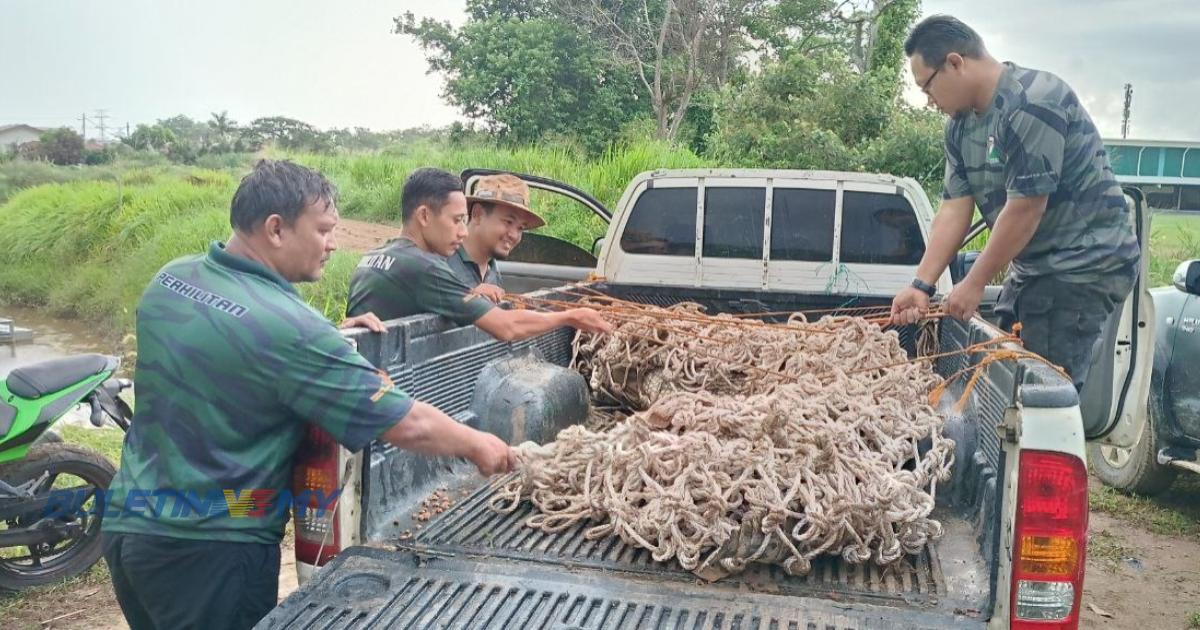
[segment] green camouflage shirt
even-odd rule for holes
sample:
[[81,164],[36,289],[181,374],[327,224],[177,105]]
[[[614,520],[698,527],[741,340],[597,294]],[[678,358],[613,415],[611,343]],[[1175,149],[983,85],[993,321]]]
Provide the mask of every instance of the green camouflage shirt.
[[136,408],[103,519],[103,531],[150,534],[189,539],[279,543],[288,517],[293,456],[310,422],[320,426],[350,450],[360,450],[410,412],[412,401],[360,355],[329,321],[303,301],[290,283],[261,264],[225,251],[222,243],[212,243],[208,254],[180,258],[163,267],[142,295],[137,314]]
[[1054,274],[1066,281],[1089,282],[1128,267],[1140,254],[1129,211],[1098,132],[1073,90],[1055,75],[1006,63],[990,108],[981,115],[972,111],[952,118],[945,127],[946,162],[943,199],[972,196],[989,227],[993,227],[1008,198],[1048,196],[1047,209],[1032,239],[1011,264],[1012,276],[1019,278]]
[[481,277],[477,263],[473,260],[467,252],[465,246],[460,246],[454,255],[447,258],[448,265],[457,277],[470,287],[474,287],[483,284],[490,284],[501,287],[502,281],[495,258],[489,258],[485,276]]
[[401,237],[365,254],[351,278],[347,312],[348,316],[356,316],[372,312],[381,319],[385,320],[425,313],[434,313],[448,318],[460,325],[472,324],[496,306],[484,297],[470,294],[471,288],[452,272],[445,257],[423,250],[408,238]]

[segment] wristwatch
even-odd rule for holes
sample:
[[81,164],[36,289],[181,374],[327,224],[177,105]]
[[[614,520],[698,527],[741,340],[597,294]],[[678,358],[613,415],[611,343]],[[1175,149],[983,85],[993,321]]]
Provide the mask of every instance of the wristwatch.
[[919,278],[914,278],[911,283],[911,286],[925,293],[930,297],[933,297],[937,292],[936,286],[925,282]]

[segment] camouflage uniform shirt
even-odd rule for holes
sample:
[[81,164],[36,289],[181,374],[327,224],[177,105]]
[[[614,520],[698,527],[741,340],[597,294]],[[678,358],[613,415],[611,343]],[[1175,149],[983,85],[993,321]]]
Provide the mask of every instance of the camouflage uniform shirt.
[[303,301],[289,282],[257,262],[228,253],[220,243],[213,243],[207,254],[176,259],[161,269],[143,294],[137,312],[136,408],[103,521],[103,531],[234,542],[279,543],[288,515],[293,457],[309,423],[317,424],[350,450],[360,450],[408,414],[413,402],[361,356],[326,318]]
[[351,278],[347,312],[350,317],[372,312],[384,320],[425,313],[434,313],[448,318],[461,325],[472,324],[496,306],[484,297],[470,294],[471,288],[452,271],[445,257],[425,251],[408,238],[401,237],[365,254]]
[[990,107],[983,115],[971,111],[950,119],[945,129],[946,162],[943,198],[948,199],[972,196],[989,227],[993,227],[1008,198],[1048,196],[1047,207],[1033,238],[1011,264],[1011,275],[1015,280],[1051,275],[1070,282],[1092,282],[1128,268],[1139,258],[1139,248],[1123,194],[1117,183],[1098,131],[1071,88],[1055,75],[1006,63]]
[[478,264],[473,260],[467,252],[465,246],[460,246],[454,255],[448,257],[447,262],[451,270],[459,279],[472,288],[481,284],[491,284],[500,287],[502,280],[494,257],[489,259],[485,274],[481,278]]

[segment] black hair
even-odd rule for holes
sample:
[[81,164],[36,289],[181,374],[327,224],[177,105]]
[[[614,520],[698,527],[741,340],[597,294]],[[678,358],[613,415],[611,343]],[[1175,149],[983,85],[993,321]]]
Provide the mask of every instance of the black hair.
[[463,192],[463,183],[459,177],[447,171],[440,169],[427,167],[415,170],[408,177],[403,187],[401,198],[402,217],[404,222],[409,222],[418,206],[425,205],[438,213],[444,205],[452,192]]
[[956,18],[946,15],[933,15],[923,20],[914,27],[905,41],[904,49],[906,57],[912,57],[915,53],[919,53],[924,64],[931,68],[939,68],[944,65],[947,55],[953,52],[965,57],[977,59],[982,58],[985,48],[981,37],[970,27]]
[[279,214],[289,226],[301,215],[307,206],[324,201],[326,208],[336,198],[336,189],[321,173],[285,160],[272,160],[264,159],[257,162],[251,172],[242,179],[231,201],[230,224],[234,229],[246,233],[253,233],[270,215]]

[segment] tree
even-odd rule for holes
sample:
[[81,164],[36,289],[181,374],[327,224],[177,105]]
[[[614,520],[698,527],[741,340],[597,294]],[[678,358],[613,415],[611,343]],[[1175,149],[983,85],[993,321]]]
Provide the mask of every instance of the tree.
[[675,139],[696,91],[705,87],[718,88],[724,85],[736,66],[738,55],[746,49],[745,30],[746,18],[758,10],[761,0],[555,0],[555,9],[570,21],[579,23],[596,40],[614,55],[614,59],[632,69],[649,101],[656,120],[658,138]]
[[160,124],[151,125],[139,124],[132,134],[122,139],[122,143],[139,150],[151,150],[164,151],[177,140],[175,133],[166,127]]
[[328,152],[333,148],[327,135],[309,124],[295,119],[280,116],[259,118],[252,121],[244,131],[243,136],[249,143],[257,147],[265,143],[273,143],[284,149],[301,150],[309,150],[317,152]]
[[43,132],[39,139],[39,153],[41,157],[57,165],[72,165],[79,164],[83,161],[84,145],[84,140],[82,136],[70,128],[64,127]]
[[579,137],[592,152],[602,149],[612,132],[628,121],[649,111],[645,101],[639,98],[632,73],[614,62],[608,52],[575,25],[551,15],[546,5],[533,2],[468,2],[468,22],[460,29],[428,18],[418,21],[411,12],[395,19],[395,33],[412,36],[426,53],[430,71],[446,75],[444,98],[470,118],[483,121],[493,134],[519,142],[532,142],[550,133]]
[[210,128],[204,123],[198,122],[185,115],[177,115],[172,117],[159,120],[157,124],[171,131],[177,142],[187,142],[198,147],[204,147],[207,143],[206,137]]
[[227,152],[232,139],[238,130],[236,122],[231,119],[226,110],[219,113],[212,113],[207,125],[212,135],[210,139],[213,144],[217,144],[219,149]]
[[906,32],[919,12],[919,0],[845,0],[835,9],[834,16],[849,28],[849,50],[852,63],[863,74],[875,72],[891,73],[903,60],[903,43]]

